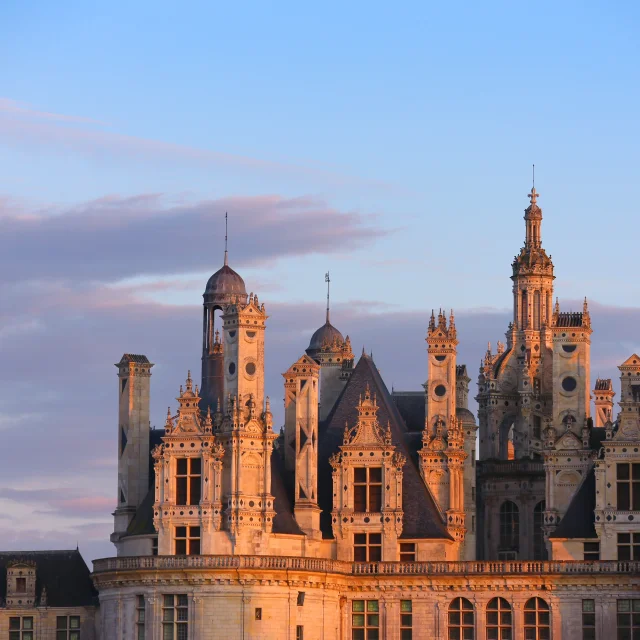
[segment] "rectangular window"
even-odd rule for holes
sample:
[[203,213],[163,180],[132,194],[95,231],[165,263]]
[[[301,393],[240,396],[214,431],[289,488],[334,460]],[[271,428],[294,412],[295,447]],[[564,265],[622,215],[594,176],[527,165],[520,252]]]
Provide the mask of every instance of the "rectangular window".
[[19,593],[26,593],[26,578],[22,577],[18,577],[17,579],[16,577],[16,592]]
[[136,640],[145,640],[145,601],[143,595],[137,595],[136,598]]
[[162,619],[163,631],[162,640],[187,640],[188,636],[188,596],[184,594],[178,595],[164,595],[162,610]]
[[354,512],[379,512],[382,508],[382,467],[358,467],[354,469]]
[[591,561],[600,559],[600,542],[584,542],[583,545],[583,559]]
[[474,450],[472,450],[471,455],[471,462],[472,468],[475,468],[476,464],[476,451]]
[[34,640],[34,625],[32,616],[27,616],[23,617],[9,617],[9,640]]
[[201,458],[178,458],[176,461],[176,505],[199,505],[201,497],[201,473],[202,465]]
[[616,465],[617,495],[617,509],[623,511],[636,510],[640,510],[640,464],[624,463],[619,463]]
[[152,555],[157,557],[158,553],[158,538],[159,537],[155,536],[152,539]]
[[534,414],[533,436],[535,438],[539,439],[541,438],[542,426],[542,420],[541,416],[535,415]]
[[617,600],[617,640],[636,640],[640,635],[640,599]]
[[56,640],[80,640],[80,616],[57,616],[56,621]]
[[188,526],[179,526],[175,528],[175,555],[200,555],[200,527]]
[[640,533],[617,533],[617,540],[618,560],[640,560]]
[[476,499],[476,488],[477,487],[473,486],[471,488],[471,497],[474,502]]
[[303,625],[297,625],[296,628],[296,640],[304,640],[304,630]]
[[416,547],[415,543],[400,543],[400,562],[416,562]]
[[582,600],[582,640],[596,640],[595,611],[595,600],[591,599]]
[[382,536],[380,533],[356,533],[354,536],[354,561],[364,561],[362,562],[371,561],[381,561],[381,550],[382,544],[381,540]]
[[400,605],[400,640],[412,640],[412,600],[401,600]]
[[379,640],[380,636],[379,604],[378,600],[354,600],[352,603],[352,640]]

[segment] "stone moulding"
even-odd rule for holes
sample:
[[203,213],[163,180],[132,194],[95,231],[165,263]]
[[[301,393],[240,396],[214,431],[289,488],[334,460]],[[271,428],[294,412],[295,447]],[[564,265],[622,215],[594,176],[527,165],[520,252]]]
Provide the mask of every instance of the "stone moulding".
[[196,569],[249,569],[306,571],[352,575],[470,575],[498,576],[507,574],[530,575],[558,575],[631,574],[640,575],[640,561],[473,561],[451,562],[349,562],[327,559],[288,557],[283,556],[208,555],[204,556],[143,556],[107,558],[94,561],[94,576],[115,571]]

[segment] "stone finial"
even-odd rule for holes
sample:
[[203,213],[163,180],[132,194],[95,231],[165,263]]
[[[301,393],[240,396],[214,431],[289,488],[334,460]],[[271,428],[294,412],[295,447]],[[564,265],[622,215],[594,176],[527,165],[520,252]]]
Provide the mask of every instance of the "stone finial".
[[532,187],[531,191],[527,196],[530,200],[531,205],[536,205],[537,201],[537,197],[538,198],[540,194],[535,190],[535,187]]

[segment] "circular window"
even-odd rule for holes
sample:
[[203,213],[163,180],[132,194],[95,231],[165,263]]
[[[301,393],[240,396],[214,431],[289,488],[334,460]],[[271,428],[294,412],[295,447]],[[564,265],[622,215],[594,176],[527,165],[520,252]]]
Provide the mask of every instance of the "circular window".
[[444,355],[436,355],[435,358],[437,361],[441,362],[445,360],[446,358],[446,356]]
[[577,386],[577,382],[575,378],[568,376],[562,380],[562,387],[565,391],[570,392],[575,390]]
[[229,365],[228,370],[230,375],[231,375],[235,374],[236,368],[236,366],[234,362],[231,362]]
[[229,336],[230,338],[234,338],[236,334],[236,331],[234,330],[230,331],[229,332]]
[[248,375],[254,375],[256,371],[256,367],[255,363],[251,362],[248,362],[245,367],[245,370]]
[[576,345],[564,344],[562,346],[563,351],[567,353],[571,353],[575,351],[576,349]]
[[443,397],[446,393],[446,388],[444,385],[440,384],[435,387],[434,391],[435,395],[439,397]]

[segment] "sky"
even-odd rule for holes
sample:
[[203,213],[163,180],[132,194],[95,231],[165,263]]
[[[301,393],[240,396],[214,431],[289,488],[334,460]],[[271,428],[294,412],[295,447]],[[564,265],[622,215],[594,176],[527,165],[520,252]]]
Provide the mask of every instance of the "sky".
[[418,390],[426,377],[425,331],[431,308],[454,308],[459,332],[459,362],[466,362],[473,378],[488,341],[503,340],[511,306],[510,263],[524,240],[523,212],[532,183],[532,164],[543,210],[543,243],[556,265],[555,289],[563,309],[579,309],[586,295],[593,319],[592,375],[617,378],[617,365],[640,348],[637,264],[637,194],[640,140],[639,5],[631,2],[336,3],[84,2],[9,2],[0,3],[0,537],[4,549],[80,548],[86,560],[115,554],[109,537],[116,497],[117,447],[117,379],[114,365],[124,352],[145,353],[153,363],[151,421],[159,427],[189,368],[199,379],[202,293],[208,277],[223,263],[225,210],[229,213],[229,261],[267,306],[266,385],[277,422],[283,420],[281,374],[304,351],[312,332],[324,322],[325,271],[332,273],[332,321],[360,349],[371,351],[389,388]]

